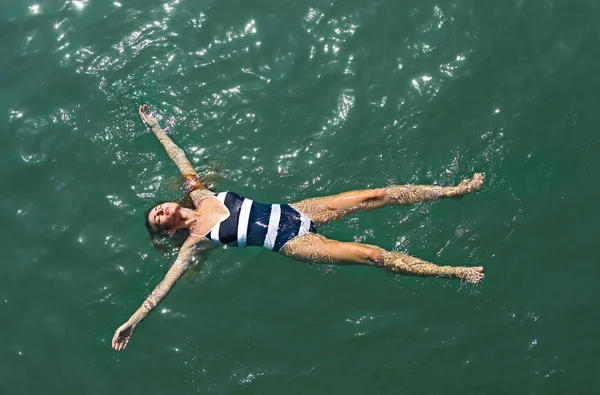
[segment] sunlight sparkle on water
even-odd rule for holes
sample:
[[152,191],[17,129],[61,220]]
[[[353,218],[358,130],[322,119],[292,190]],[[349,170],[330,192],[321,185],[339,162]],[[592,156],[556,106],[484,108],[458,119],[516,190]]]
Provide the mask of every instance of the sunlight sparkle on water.
[[73,0],[72,3],[78,10],[82,10],[87,4],[88,0]]
[[249,33],[256,33],[257,31],[255,24],[255,20],[251,20],[245,27],[244,29],[244,33],[248,34]]
[[15,110],[11,110],[10,113],[9,118],[10,120],[17,119],[21,118],[23,115],[23,113],[19,111]]
[[260,372],[259,372],[255,374],[251,373],[241,380],[240,383],[245,384],[252,382],[255,379],[264,375],[264,373]]
[[529,345],[529,349],[532,349],[536,347],[538,343],[538,340],[537,339],[533,339]]
[[36,4],[33,5],[29,7],[29,12],[34,15],[35,15],[39,14],[41,10],[40,5]]
[[442,12],[440,8],[436,5],[434,8],[434,14],[438,20],[437,24],[437,28],[440,29],[442,28],[446,19]]

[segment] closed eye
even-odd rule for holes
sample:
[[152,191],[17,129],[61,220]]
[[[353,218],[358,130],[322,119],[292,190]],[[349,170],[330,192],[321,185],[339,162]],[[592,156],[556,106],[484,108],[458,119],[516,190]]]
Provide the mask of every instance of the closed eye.
[[160,220],[159,222],[160,217],[159,210],[159,206],[158,206],[155,208],[156,212],[154,219],[156,224],[160,224]]

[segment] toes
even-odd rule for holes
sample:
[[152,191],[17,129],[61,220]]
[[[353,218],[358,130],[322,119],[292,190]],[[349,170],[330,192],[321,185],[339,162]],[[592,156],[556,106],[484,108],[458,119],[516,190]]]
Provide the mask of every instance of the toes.
[[483,267],[472,267],[470,268],[465,268],[464,276],[463,274],[462,278],[466,281],[473,284],[478,284],[485,276],[483,273]]
[[480,173],[475,173],[472,180],[472,183],[478,188],[483,184],[484,180],[484,178],[482,174]]
[[478,284],[484,277],[484,274],[479,271],[474,271],[476,272],[472,272],[471,277],[470,275],[469,281],[474,284]]
[[460,187],[464,187],[466,193],[470,193],[478,190],[483,184],[484,179],[482,174],[480,173],[475,173],[472,179],[463,181],[459,186]]

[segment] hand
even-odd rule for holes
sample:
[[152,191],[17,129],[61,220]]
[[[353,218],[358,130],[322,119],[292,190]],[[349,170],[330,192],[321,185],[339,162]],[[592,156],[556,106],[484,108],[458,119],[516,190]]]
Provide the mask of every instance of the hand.
[[140,105],[139,112],[142,121],[145,123],[150,127],[152,128],[157,125],[158,125],[158,123],[154,117],[149,113],[149,106],[146,104]]
[[132,324],[128,322],[121,326],[116,330],[112,340],[112,348],[117,351],[123,350],[127,345],[131,336],[134,332],[136,328],[137,324]]

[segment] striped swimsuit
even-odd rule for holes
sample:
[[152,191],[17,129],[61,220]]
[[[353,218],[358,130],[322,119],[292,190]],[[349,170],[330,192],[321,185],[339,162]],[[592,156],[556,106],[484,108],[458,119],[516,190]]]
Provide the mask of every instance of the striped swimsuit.
[[222,192],[214,195],[218,200],[226,206],[230,213],[229,217],[215,225],[205,236],[214,242],[223,245],[240,247],[251,246],[260,246],[278,253],[288,242],[296,237],[309,233],[316,233],[316,225],[312,220],[287,204],[265,204],[248,199],[232,192]]

